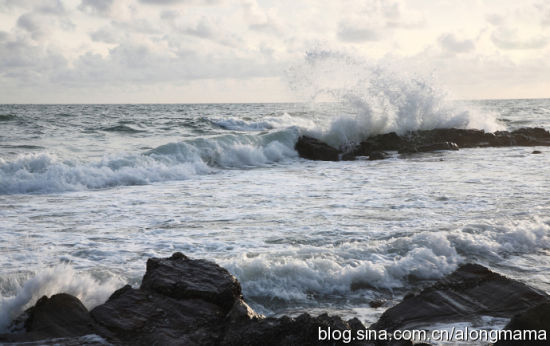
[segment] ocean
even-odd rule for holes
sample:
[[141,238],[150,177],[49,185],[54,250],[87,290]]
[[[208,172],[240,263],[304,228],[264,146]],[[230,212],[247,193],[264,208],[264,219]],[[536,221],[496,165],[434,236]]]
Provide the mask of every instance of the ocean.
[[[114,290],[126,284],[139,285],[148,257],[166,257],[178,250],[191,257],[209,259],[227,268],[242,283],[244,296],[255,310],[268,316],[322,312],[360,318],[367,325],[374,322],[385,309],[400,300],[407,292],[417,290],[452,272],[460,263],[475,262],[550,293],[550,153],[547,148],[518,147],[465,149],[403,156],[393,152],[389,159],[378,161],[320,162],[300,159],[293,147],[301,134],[316,136],[336,146],[350,146],[369,135],[441,127],[481,128],[490,131],[528,127],[550,128],[550,99],[447,102],[444,106],[413,93],[401,101],[375,104],[353,99],[342,103],[257,104],[0,105],[0,329],[43,295],[65,292],[78,296],[89,309],[105,301]],[[468,321],[503,326],[506,321]],[[384,307],[371,307],[371,302],[382,302]],[[540,155],[530,154],[535,149],[542,151]]]

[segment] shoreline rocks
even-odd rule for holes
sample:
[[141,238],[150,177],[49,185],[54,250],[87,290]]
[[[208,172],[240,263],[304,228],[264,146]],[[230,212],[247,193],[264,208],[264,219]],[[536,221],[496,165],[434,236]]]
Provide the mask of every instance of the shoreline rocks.
[[[86,344],[97,345],[109,343],[117,345],[310,345],[412,345],[411,341],[371,343],[357,340],[319,341],[319,328],[326,330],[350,331],[355,336],[360,331],[365,332],[366,328],[357,318],[346,321],[339,317],[325,314],[315,317],[305,313],[297,317],[264,317],[254,312],[246,303],[242,295],[240,283],[225,269],[210,261],[199,259],[191,259],[181,253],[174,253],[170,258],[149,258],[141,286],[137,289],[127,285],[114,292],[106,302],[88,311],[77,298],[64,293],[42,298],[13,322],[16,332],[0,335],[0,343],[18,343],[70,345]],[[550,300],[545,293],[491,271],[481,265],[465,264],[452,273],[416,294],[410,294],[400,303],[389,309],[368,329],[392,331],[407,328],[424,327],[442,322],[462,322],[481,315],[512,318],[511,328],[524,328],[529,325],[550,329],[550,320],[545,316],[549,312]]]
[[482,130],[449,128],[445,129],[423,130],[411,132],[401,136],[394,132],[370,137],[348,150],[339,150],[317,139],[306,136],[301,136],[296,143],[295,148],[301,158],[313,160],[334,161],[353,160],[360,156],[369,157],[374,154],[377,159],[384,158],[376,153],[388,151],[397,151],[401,153],[429,152],[443,150],[458,150],[462,148],[487,147],[528,146],[550,146],[550,132],[542,128],[523,128],[512,131],[499,131],[492,133],[487,133]]

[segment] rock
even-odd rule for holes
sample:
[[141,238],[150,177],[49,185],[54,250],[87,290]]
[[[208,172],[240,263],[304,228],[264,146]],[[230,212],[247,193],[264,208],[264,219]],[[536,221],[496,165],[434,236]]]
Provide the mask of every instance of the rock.
[[225,269],[212,262],[204,260],[193,260],[178,252],[173,254],[170,258],[152,258],[147,261],[147,269],[141,285],[141,290],[151,290],[166,296],[178,299],[201,299],[219,306],[226,312],[230,310],[238,299],[242,298],[241,287],[236,278]]
[[8,334],[0,337],[0,341],[4,340],[13,342],[20,341],[28,341],[68,337],[78,337],[90,334],[94,334],[98,332],[97,325],[90,316],[88,311],[78,298],[68,294],[61,293],[52,296],[49,298],[45,296],[39,299],[33,307],[29,309],[22,315],[26,317],[24,324],[24,334]]
[[503,330],[512,331],[512,336],[518,331],[536,331],[537,337],[541,331],[544,331],[546,340],[536,340],[527,341],[525,337],[521,337],[522,341],[510,340],[511,338],[507,338],[508,340],[504,340],[501,338],[494,346],[544,345],[548,345],[550,336],[550,302],[546,302],[538,305],[524,312],[513,317],[509,323],[504,328]]
[[395,306],[385,311],[378,321],[370,327],[377,330],[383,329],[391,331],[398,329],[413,329],[437,323],[444,323],[466,321],[470,320],[481,315],[509,318],[516,314],[548,300],[548,296],[543,292],[495,273],[480,265],[474,264],[465,264],[452,273],[416,295],[411,295]]
[[[226,346],[250,346],[255,345],[272,346],[295,345],[342,345],[346,344],[353,345],[367,345],[366,342],[355,341],[351,339],[358,330],[365,330],[365,327],[357,320],[352,320],[351,324],[338,317],[332,317],[324,314],[317,317],[313,317],[308,314],[303,314],[295,318],[290,318],[285,316],[280,318],[269,318],[254,320],[248,323],[229,326],[225,335],[220,344]],[[330,331],[348,331],[350,339],[346,340],[347,336],[343,335],[337,341],[329,335]]]
[[91,312],[92,318],[115,335],[116,339],[131,344],[188,345],[215,345],[223,330],[223,321],[225,314],[221,307],[201,299],[178,299],[141,289],[136,289],[126,286],[113,294],[106,303],[94,308]]
[[295,150],[298,152],[299,156],[303,158],[312,160],[331,161],[339,161],[342,154],[342,152],[317,139],[311,137],[305,136],[301,136],[295,146]]
[[534,152],[533,150],[531,154],[542,154],[542,152],[537,150],[534,150]]
[[438,129],[414,131],[400,136],[394,132],[370,137],[344,153],[314,138],[303,136],[297,141],[296,148],[300,157],[313,160],[328,160],[335,161],[339,159],[352,160],[358,156],[371,156],[374,152],[395,151],[402,153],[427,152],[438,150],[457,150],[461,148],[488,147],[519,146],[550,146],[550,133],[542,128],[523,128],[511,132],[505,131],[498,131],[494,133],[487,133],[482,130],[468,129]]
[[382,160],[388,158],[389,156],[387,153],[379,151],[373,151],[375,152],[371,152],[369,156],[369,160],[373,161],[374,160]]

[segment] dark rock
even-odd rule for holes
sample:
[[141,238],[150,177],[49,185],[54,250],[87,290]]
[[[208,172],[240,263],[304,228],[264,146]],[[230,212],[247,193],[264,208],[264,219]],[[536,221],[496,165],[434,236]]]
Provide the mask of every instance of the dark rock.
[[542,154],[542,152],[537,150],[534,150],[534,152],[533,150],[531,154]]
[[373,151],[375,152],[371,152],[369,156],[369,160],[373,161],[374,160],[382,160],[388,158],[389,156],[387,153],[379,151]]
[[308,314],[303,314],[295,318],[291,318],[287,317],[258,319],[242,324],[228,326],[226,333],[220,344],[227,346],[248,346],[257,345],[272,346],[295,345],[367,345],[367,342],[361,342],[350,339],[346,341],[347,336],[341,335],[340,340],[336,340],[327,333],[335,331],[349,333],[349,337],[352,338],[358,330],[365,330],[365,327],[357,320],[352,320],[351,324],[338,317],[332,317],[324,314],[317,317],[313,317]]
[[97,333],[98,331],[96,324],[90,316],[88,311],[78,298],[68,294],[61,293],[52,296],[49,298],[45,296],[39,299],[33,307],[29,309],[23,314],[21,319],[25,319],[24,324],[24,333],[7,334],[0,336],[0,341],[4,340],[12,342],[23,341],[28,341],[66,337],[77,337]]
[[166,296],[178,299],[185,299],[198,298],[210,302],[219,306],[226,312],[230,310],[236,301],[242,297],[241,287],[236,278],[225,269],[212,262],[204,260],[193,260],[180,253],[175,253],[169,258],[152,258],[147,261],[147,269],[141,285],[141,290],[150,290]]
[[545,293],[514,280],[509,279],[491,271],[483,266],[475,264],[464,264],[454,272],[418,294],[407,298],[395,306],[385,311],[378,321],[371,328],[379,330],[412,329],[436,323],[466,321],[481,315],[509,318],[516,314],[548,300],[548,296]]
[[436,143],[420,146],[416,149],[420,152],[426,152],[442,150],[459,150],[459,148],[457,144],[453,142],[438,142],[440,143]]
[[91,312],[93,319],[113,333],[118,339],[128,343],[145,345],[149,344],[168,345],[215,345],[221,334],[225,313],[218,305],[199,299],[178,299],[145,290],[128,287],[115,292],[106,303],[94,308]]
[[378,308],[383,306],[385,302],[382,300],[376,300],[369,302],[369,306],[373,308]]
[[370,156],[373,152],[396,151],[403,153],[427,152],[438,150],[458,150],[458,148],[491,147],[516,146],[550,146],[550,133],[542,128],[523,128],[511,132],[505,131],[498,131],[494,133],[487,133],[482,130],[466,129],[439,129],[415,131],[401,136],[393,132],[369,137],[353,148],[344,153],[316,139],[304,136],[299,139],[296,145],[296,149],[301,157],[313,160],[327,160],[336,161],[342,159],[351,160],[358,156]]
[[[504,341],[503,338],[494,345],[497,346],[541,345],[548,345],[550,342],[549,337],[550,339],[550,301],[536,306],[524,312],[513,317],[509,323],[504,328],[504,330],[512,331],[512,337],[508,337]],[[521,341],[515,340],[514,341],[513,336],[518,331],[535,331],[538,338],[540,331],[544,331],[546,340],[533,340],[534,336],[530,342],[522,334]]]
[[317,139],[311,137],[305,136],[300,137],[295,146],[295,150],[298,152],[299,156],[303,158],[312,160],[331,161],[339,161],[342,154],[342,152]]

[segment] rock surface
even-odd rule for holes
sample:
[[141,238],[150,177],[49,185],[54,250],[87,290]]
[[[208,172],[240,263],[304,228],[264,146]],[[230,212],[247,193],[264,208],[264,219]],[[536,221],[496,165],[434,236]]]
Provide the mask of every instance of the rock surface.
[[546,340],[534,340],[528,341],[523,338],[524,340],[519,341],[515,340],[501,340],[494,344],[497,346],[541,345],[546,345],[550,344],[550,302],[546,302],[538,305],[524,312],[513,317],[511,321],[504,327],[505,330],[518,331],[536,331],[538,332],[544,330],[546,334]]
[[534,306],[548,301],[549,297],[545,293],[514,280],[509,279],[480,265],[474,264],[466,264],[459,267],[456,271],[415,295],[409,295],[400,303],[385,311],[380,318],[371,328],[378,330],[382,329],[392,331],[398,329],[411,329],[428,326],[437,323],[447,323],[468,321],[483,315],[498,317],[509,318]]
[[439,129],[415,131],[400,136],[393,132],[374,136],[368,138],[349,150],[344,151],[336,149],[317,139],[305,136],[300,137],[295,147],[301,157],[312,160],[336,161],[341,160],[352,160],[359,156],[371,156],[374,152],[397,151],[401,153],[427,152],[441,150],[457,150],[461,148],[488,147],[521,146],[550,146],[550,133],[542,128],[522,128],[511,132],[505,131],[498,131],[494,133],[487,133],[482,130],[466,129],[454,129]]
[[[266,318],[255,313],[243,300],[240,284],[227,270],[209,261],[190,259],[179,252],[168,258],[152,258],[147,263],[147,270],[139,289],[128,285],[114,292],[109,299],[89,312],[78,299],[67,294],[57,294],[50,298],[44,297],[17,319],[23,329],[16,333],[0,335],[0,343],[32,342],[37,345],[76,345],[80,344],[99,345],[109,343],[119,345],[266,345],[412,345],[410,341],[369,343],[353,339],[319,340],[320,330],[348,331],[350,338],[366,328],[358,319],[345,321],[339,317],[325,314],[315,317],[305,313],[297,317]],[[545,294],[516,281],[508,279],[479,265],[468,264],[416,295],[412,295],[399,304],[387,310],[371,329],[390,331],[429,325],[438,322],[463,321],[481,315],[509,317],[538,305],[513,319],[510,328],[523,328],[527,327],[548,328],[549,304]]]

